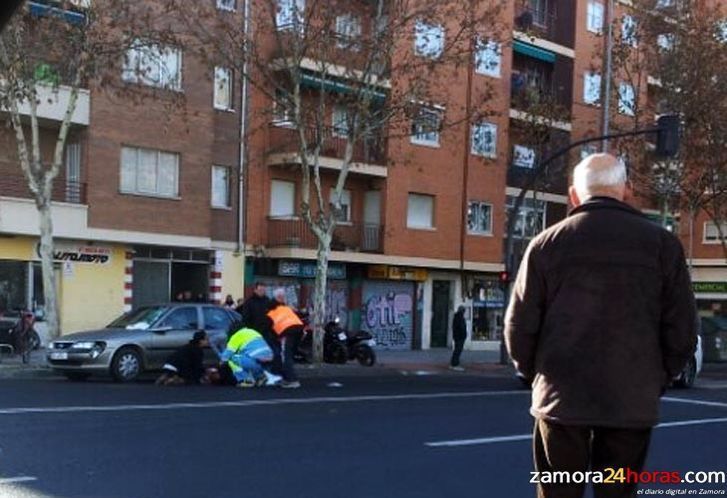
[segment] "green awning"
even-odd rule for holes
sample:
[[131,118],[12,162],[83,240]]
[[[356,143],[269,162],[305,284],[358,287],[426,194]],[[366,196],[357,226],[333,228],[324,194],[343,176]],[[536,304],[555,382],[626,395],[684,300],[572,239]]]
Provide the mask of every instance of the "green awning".
[[[301,76],[301,86],[314,89],[320,89],[322,85],[324,89],[329,92],[342,93],[350,93],[353,89],[345,82],[337,79],[329,78],[324,79],[312,73],[304,72]],[[372,90],[372,98],[376,100],[384,100],[387,95],[383,91]]]
[[513,50],[521,54],[544,61],[550,63],[554,63],[556,59],[555,53],[518,40],[513,41]]

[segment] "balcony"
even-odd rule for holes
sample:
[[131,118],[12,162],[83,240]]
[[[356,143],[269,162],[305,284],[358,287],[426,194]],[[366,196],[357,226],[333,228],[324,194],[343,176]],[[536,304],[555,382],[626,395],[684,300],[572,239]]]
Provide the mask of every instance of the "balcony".
[[[85,205],[87,202],[86,197],[87,191],[86,184],[81,182],[66,181],[61,178],[57,178],[54,182],[51,201]],[[27,184],[25,177],[20,174],[14,175],[0,174],[0,197],[8,197],[29,199],[34,198]]]
[[[514,23],[515,30],[529,38],[544,40],[568,49],[573,49],[575,40],[575,2],[571,0],[524,0],[516,5]],[[565,50],[570,54],[571,50]]]
[[[383,252],[383,225],[363,223],[346,223],[342,222],[335,229],[331,246],[333,251],[343,251],[379,253]],[[267,246],[277,248],[282,247],[304,249],[317,249],[317,239],[304,220],[296,218],[281,218],[269,217],[268,222],[268,231]]]
[[[382,136],[365,138],[355,145],[350,166],[350,172],[372,176],[387,177],[386,158],[386,143]],[[267,155],[267,165],[300,164],[302,160],[300,153],[300,141],[298,131],[284,123],[276,123],[270,127],[269,144]],[[336,134],[332,127],[326,127],[321,130],[323,136],[318,137],[319,131],[314,128],[309,128],[306,132],[309,144],[308,160],[309,164],[313,162],[313,149],[316,143],[320,144],[319,164],[322,169],[341,170],[347,144],[347,139]]]

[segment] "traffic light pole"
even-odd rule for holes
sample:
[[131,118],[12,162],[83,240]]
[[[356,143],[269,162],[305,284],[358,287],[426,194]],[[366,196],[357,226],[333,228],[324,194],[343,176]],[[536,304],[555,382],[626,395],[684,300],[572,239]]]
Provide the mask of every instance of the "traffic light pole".
[[[677,154],[679,143],[679,121],[678,116],[669,115],[660,117],[657,127],[611,134],[579,140],[560,149],[539,163],[537,167],[529,175],[523,188],[526,192],[532,190],[536,180],[542,170],[555,160],[561,157],[574,148],[592,142],[656,133],[657,137],[657,155],[672,157]],[[504,311],[509,305],[512,283],[514,261],[512,237],[510,226],[513,225],[513,220],[508,220],[508,228],[505,261],[505,272],[509,278],[505,284]],[[504,365],[508,364],[508,357],[503,336],[500,342],[500,364]]]

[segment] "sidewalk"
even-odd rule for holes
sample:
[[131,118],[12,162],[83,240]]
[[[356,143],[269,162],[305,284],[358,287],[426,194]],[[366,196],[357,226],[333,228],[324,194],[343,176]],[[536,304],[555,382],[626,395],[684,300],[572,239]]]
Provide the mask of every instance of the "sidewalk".
[[46,352],[44,347],[32,352],[29,364],[23,364],[19,356],[10,356],[0,352],[0,379],[5,378],[30,378],[48,376],[53,375],[46,361]]

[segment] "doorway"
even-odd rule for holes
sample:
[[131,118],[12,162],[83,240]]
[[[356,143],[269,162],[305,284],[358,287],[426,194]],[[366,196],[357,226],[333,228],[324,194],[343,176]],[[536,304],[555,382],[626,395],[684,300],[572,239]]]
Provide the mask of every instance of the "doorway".
[[431,336],[430,346],[433,348],[447,347],[448,332],[449,326],[450,302],[451,282],[447,280],[433,280],[432,301]]

